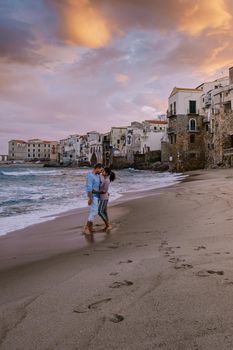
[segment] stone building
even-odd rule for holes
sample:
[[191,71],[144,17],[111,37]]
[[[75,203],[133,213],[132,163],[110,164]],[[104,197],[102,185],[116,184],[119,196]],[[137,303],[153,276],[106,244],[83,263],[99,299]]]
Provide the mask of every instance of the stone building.
[[9,141],[8,146],[9,144],[8,156],[9,160],[35,161],[41,160],[42,161],[57,161],[58,153],[58,141],[45,141],[38,139],[33,139],[28,141],[20,140],[13,140]]
[[23,160],[23,161],[27,160],[28,155],[27,150],[27,142],[23,140],[10,140],[8,143],[8,159],[11,160]]
[[133,164],[134,162],[134,155],[137,154],[141,153],[141,144],[144,131],[143,126],[143,124],[138,122],[132,122],[130,127],[127,128],[126,135],[126,157],[129,164]]
[[206,167],[227,166],[233,166],[233,72],[233,68],[229,68],[229,76],[215,80],[211,87],[208,91],[204,91],[202,100],[203,104],[203,121],[205,125],[205,149],[206,159],[205,163]]
[[175,87],[171,93],[169,99],[168,121],[169,157],[170,164],[172,169],[178,171],[184,171],[202,168],[205,166],[204,137],[202,115],[200,115],[202,89],[179,88]]
[[97,163],[102,163],[103,157],[103,145],[102,143],[103,135],[95,131],[93,131],[87,133],[87,137],[88,153],[88,160],[91,166],[95,165]]
[[113,163],[113,155],[112,148],[110,144],[110,133],[107,133],[103,135],[102,142],[103,155],[102,156],[102,163],[104,167],[111,167]]
[[174,88],[169,98],[168,121],[169,119],[168,131],[169,145],[163,145],[162,159],[169,159],[171,168],[177,170],[191,170],[206,167],[229,166],[233,166],[233,66],[229,70],[229,75],[210,82],[206,82],[193,89],[188,89]]

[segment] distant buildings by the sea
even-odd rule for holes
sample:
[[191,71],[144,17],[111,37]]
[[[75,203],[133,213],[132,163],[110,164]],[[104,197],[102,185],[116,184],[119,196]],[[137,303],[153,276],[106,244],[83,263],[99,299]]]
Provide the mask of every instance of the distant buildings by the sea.
[[177,171],[184,171],[210,167],[233,167],[233,66],[229,70],[229,75],[209,82],[205,82],[195,88],[186,88],[174,87],[168,99],[168,106],[167,116],[164,115],[155,120],[146,120],[142,123],[132,122],[130,126],[112,127],[109,133],[103,134],[96,131],[89,132],[85,135],[74,134],[65,139],[58,142],[54,141],[30,140],[26,142],[22,140],[9,140],[9,146],[8,161],[44,161],[66,165],[91,165],[97,162],[101,162],[108,166],[121,167],[134,166],[138,168],[153,168],[155,163],[161,162],[161,168]]
[[59,141],[46,141],[35,139],[26,141],[22,140],[10,140],[8,150],[8,161],[14,161],[37,162],[46,162],[52,164],[86,166],[100,162],[107,166],[112,166],[121,168],[134,165],[136,156],[141,156],[139,163],[143,164],[143,157],[150,161],[161,159],[161,141],[165,141],[167,133],[167,123],[166,116],[162,115],[157,120],[147,120],[141,123],[137,122],[132,122],[130,126],[120,127],[112,127],[110,132],[103,134],[96,131],[89,132],[85,135],[74,134],[65,139]]

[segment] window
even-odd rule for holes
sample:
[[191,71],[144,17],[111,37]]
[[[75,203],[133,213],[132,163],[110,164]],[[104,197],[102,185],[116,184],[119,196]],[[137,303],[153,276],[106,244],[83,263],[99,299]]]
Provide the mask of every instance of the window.
[[172,116],[173,112],[173,107],[171,103],[170,105],[170,113]]
[[12,153],[13,158],[14,157],[14,153]]
[[192,134],[190,136],[190,143],[193,143],[191,144],[195,143],[195,136],[196,135]]
[[196,114],[196,101],[190,100],[189,103],[189,113],[192,114]]
[[230,135],[231,139],[231,148],[233,148],[233,135]]
[[196,131],[196,120],[194,119],[190,119],[189,124],[189,130],[192,131]]
[[33,144],[33,147],[35,147],[35,144]]
[[174,103],[174,113],[176,116],[176,100]]
[[176,142],[176,134],[172,134],[171,136],[170,134],[170,142],[171,144],[175,144]]

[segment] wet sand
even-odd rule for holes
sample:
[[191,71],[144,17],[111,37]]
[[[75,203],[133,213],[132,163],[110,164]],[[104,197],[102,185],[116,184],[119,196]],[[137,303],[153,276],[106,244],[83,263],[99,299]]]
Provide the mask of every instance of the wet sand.
[[80,234],[85,211],[62,216],[55,220],[32,227],[0,238],[0,349],[7,350],[77,349],[86,350],[114,349],[121,350],[146,350],[153,349],[200,350],[205,349],[218,350],[233,349],[233,225],[233,169],[227,170],[199,171],[186,181],[176,186],[160,190],[144,197],[123,202],[111,208],[115,228],[109,235],[99,232],[94,234],[95,242],[88,241]]

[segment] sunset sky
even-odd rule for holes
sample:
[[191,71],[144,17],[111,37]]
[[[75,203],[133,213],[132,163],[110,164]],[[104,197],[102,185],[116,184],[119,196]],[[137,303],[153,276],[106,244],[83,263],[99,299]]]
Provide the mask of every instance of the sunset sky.
[[126,125],[135,120],[140,121],[153,118],[166,111],[167,98],[173,86],[191,87],[196,86],[205,81],[226,75],[228,67],[233,65],[233,0],[0,0],[0,154],[7,153],[7,141],[14,138],[21,139],[38,138],[58,140],[75,133],[84,133],[91,130],[108,131],[111,126]]

